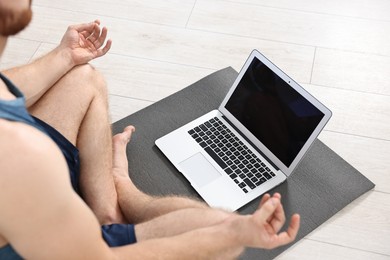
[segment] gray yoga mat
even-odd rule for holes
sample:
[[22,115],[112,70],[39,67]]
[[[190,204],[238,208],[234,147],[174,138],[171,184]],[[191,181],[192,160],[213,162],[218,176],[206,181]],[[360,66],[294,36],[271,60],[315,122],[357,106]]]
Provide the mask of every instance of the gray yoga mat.
[[[237,76],[237,72],[229,67],[216,72],[204,78],[184,89],[160,101],[113,124],[113,130],[114,134],[122,131],[124,127],[130,124],[134,125],[137,129],[127,150],[129,162],[129,175],[140,189],[154,195],[169,195],[173,194],[199,197],[196,192],[186,180],[166,158],[154,144],[155,140],[173,130],[218,107]],[[294,213],[299,213],[301,217],[301,227],[296,242],[305,236],[355,199],[374,187],[374,184],[355,169],[319,140],[316,140],[305,157],[287,181],[272,190],[271,193],[278,192],[282,194],[286,215],[290,216]],[[247,249],[240,259],[272,259],[293,244],[271,250]],[[239,213],[243,214],[252,213],[257,208],[260,197],[240,209]]]

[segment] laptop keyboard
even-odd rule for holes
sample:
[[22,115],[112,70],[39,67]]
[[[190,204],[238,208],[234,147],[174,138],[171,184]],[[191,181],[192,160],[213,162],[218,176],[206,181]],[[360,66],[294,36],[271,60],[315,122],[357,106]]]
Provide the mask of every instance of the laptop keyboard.
[[215,161],[245,193],[247,193],[264,183],[276,175],[232,132],[216,117],[214,117],[206,122],[188,131],[188,132],[196,141]]

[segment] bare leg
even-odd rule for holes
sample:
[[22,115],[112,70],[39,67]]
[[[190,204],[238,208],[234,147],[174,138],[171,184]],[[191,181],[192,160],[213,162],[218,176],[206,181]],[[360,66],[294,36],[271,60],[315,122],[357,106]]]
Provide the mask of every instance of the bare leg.
[[138,241],[178,235],[193,230],[219,224],[233,214],[220,210],[212,209],[203,203],[186,198],[174,197],[152,197],[139,191],[131,181],[127,173],[128,165],[126,154],[126,147],[131,138],[132,134],[135,130],[133,126],[127,126],[123,133],[118,134],[113,137],[113,152],[114,156],[113,165],[113,172],[115,181],[118,191],[118,199],[125,217],[132,223],[138,223],[135,228]]
[[[55,128],[74,144],[78,147],[80,152],[81,168],[80,184],[84,199],[94,212],[101,224],[125,222],[118,204],[118,201],[129,223],[139,223],[174,211],[188,208],[207,209],[205,204],[187,198],[173,197],[152,197],[137,189],[128,176],[127,168],[126,146],[133,130],[132,126],[128,127],[124,133],[115,136],[112,144],[108,115],[106,85],[101,75],[88,65],[84,65],[74,69],[65,76],[32,107],[30,112]],[[205,221],[203,225],[208,225],[210,221]],[[115,189],[113,175],[117,184]],[[117,190],[120,196],[117,202]],[[195,214],[199,219],[201,214]],[[214,214],[221,216],[220,212]],[[174,213],[179,215],[184,213]],[[114,164],[112,160],[114,155]]]
[[146,221],[173,211],[188,208],[209,208],[206,204],[187,198],[174,196],[162,197],[153,197],[139,190],[130,179],[128,173],[128,163],[126,153],[126,147],[131,137],[131,134],[136,130],[132,125],[125,128],[123,133],[115,135],[113,138],[113,153],[114,157],[113,164],[113,174],[116,187],[118,194],[118,201],[122,210],[128,222],[133,223],[138,223]]
[[63,135],[79,149],[81,169],[80,178],[80,184],[83,198],[93,211],[101,224],[109,224],[115,222],[124,222],[117,200],[117,196],[112,176],[112,142],[108,111],[106,83],[101,75],[89,65],[82,65],[75,68],[63,77],[30,109],[30,113],[49,124]]

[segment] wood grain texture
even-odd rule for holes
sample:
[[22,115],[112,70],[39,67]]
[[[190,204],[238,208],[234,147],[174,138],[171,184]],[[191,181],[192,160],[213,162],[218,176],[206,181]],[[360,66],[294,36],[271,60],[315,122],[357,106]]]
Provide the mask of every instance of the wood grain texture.
[[6,44],[12,48],[6,48],[0,60],[0,71],[8,68],[14,67],[28,63],[40,45],[41,42],[22,39],[14,38],[10,38]]
[[390,3],[386,0],[356,0],[352,2],[348,0],[335,0],[321,1],[299,0],[290,1],[292,0],[226,0],[230,2],[244,3],[275,8],[295,10],[303,11],[311,13],[318,13],[359,18],[375,20],[379,20],[390,21],[389,13],[390,11]]
[[298,44],[345,50],[349,50],[387,55],[390,55],[390,47],[388,43],[390,39],[390,23],[386,21],[367,20],[355,18],[330,15],[326,14],[306,12],[237,3],[215,0],[198,0],[193,11],[188,27],[193,29],[237,35],[256,38],[273,40],[279,42],[286,42]]
[[107,16],[135,21],[139,21],[184,27],[192,10],[195,0],[167,0],[163,1],[155,0],[141,1],[143,0],[123,1],[112,2],[114,1],[99,0],[91,2],[92,1],[81,1],[73,0],[61,1],[42,0],[36,1],[36,5],[58,9],[73,11],[77,10],[78,13],[92,14],[96,16]]
[[[58,43],[68,25],[100,19],[109,29],[109,37],[113,39],[113,47],[109,55],[93,63],[95,67],[103,72],[109,84],[111,113],[114,122],[194,82],[213,71],[229,66],[239,71],[251,49],[257,48],[288,74],[307,88],[334,111],[334,116],[319,138],[365,175],[377,184],[373,194],[380,193],[376,198],[390,201],[389,133],[389,71],[390,4],[388,0],[337,0],[321,1],[299,0],[182,0],[149,0],[145,1],[131,0],[123,1],[111,0],[86,1],[33,0],[34,20],[26,31],[9,40],[6,51],[0,60],[0,69],[25,63],[49,50]],[[306,239],[279,257],[283,259],[390,259],[385,247],[387,242],[378,239],[388,237],[390,220],[382,219],[373,230],[360,228],[372,220],[364,217],[364,222],[343,221],[355,215],[354,209],[340,212],[336,216],[349,232],[336,228],[330,223],[325,223],[322,227],[331,226],[314,238]],[[390,210],[379,211],[374,203],[357,200],[356,204],[360,215],[374,212],[389,216]],[[383,232],[377,238],[376,233],[380,228]],[[340,239],[334,241],[333,236],[341,235]],[[137,136],[142,136],[142,131],[137,131]],[[372,241],[365,246],[368,237]],[[350,230],[362,232],[357,235]]]
[[328,49],[318,48],[316,52],[311,82],[313,84],[353,90],[364,92],[380,94],[390,96],[390,56],[373,55],[367,54],[340,51]]
[[[383,241],[390,241],[390,216],[388,213],[390,210],[390,202],[386,193],[375,192],[371,191],[359,198],[343,209],[331,219],[311,233],[307,238],[357,249],[363,249],[370,252],[375,252],[389,256],[390,254],[390,247]],[[368,232],[376,235],[372,237],[367,237]]]
[[380,139],[390,140],[390,96],[359,92],[333,88],[304,84],[304,86],[311,94],[322,102],[332,110],[333,115],[326,127],[326,129],[339,132],[370,137]]

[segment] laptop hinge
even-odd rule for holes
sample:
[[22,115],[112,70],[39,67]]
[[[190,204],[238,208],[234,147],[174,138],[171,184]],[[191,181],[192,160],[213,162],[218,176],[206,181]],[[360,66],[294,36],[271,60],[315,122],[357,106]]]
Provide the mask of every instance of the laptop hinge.
[[241,136],[242,137],[261,155],[266,159],[268,163],[269,163],[278,171],[279,169],[266,155],[251,142],[241,131],[224,116],[222,114],[222,118],[233,128],[238,132]]

